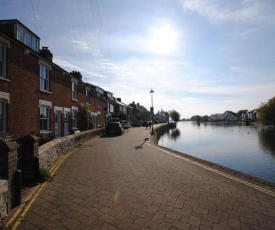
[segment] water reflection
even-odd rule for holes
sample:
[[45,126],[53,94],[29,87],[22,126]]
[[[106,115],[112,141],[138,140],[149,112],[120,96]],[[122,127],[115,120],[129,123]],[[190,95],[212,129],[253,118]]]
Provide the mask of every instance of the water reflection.
[[178,122],[176,127],[165,128],[162,133],[158,134],[158,144],[171,149],[181,152],[209,161],[246,173],[275,183],[275,130],[265,129],[251,126],[231,125],[227,125],[215,123],[207,123],[201,122],[199,126],[197,122]]
[[176,127],[176,123],[175,125],[170,125],[169,127],[169,125],[162,129],[158,132],[157,140],[159,141],[159,140],[162,136],[166,136],[167,137],[171,140],[177,141],[177,140],[180,136],[180,130]]
[[275,130],[271,129],[261,129],[259,133],[259,141],[261,149],[265,152],[267,152],[272,155],[271,156],[275,158]]
[[171,139],[175,140],[176,141],[180,136],[180,130],[176,128],[172,130],[171,131]]

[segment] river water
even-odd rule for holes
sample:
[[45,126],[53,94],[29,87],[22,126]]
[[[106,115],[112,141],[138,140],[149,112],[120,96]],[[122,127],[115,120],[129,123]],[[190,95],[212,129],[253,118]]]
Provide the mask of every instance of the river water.
[[275,131],[271,129],[265,129],[260,127],[231,125],[218,125],[214,123],[200,123],[200,126],[195,122],[178,122],[176,129],[171,129],[161,136],[158,142],[159,145],[203,159],[211,162],[216,163],[241,172],[275,183]]

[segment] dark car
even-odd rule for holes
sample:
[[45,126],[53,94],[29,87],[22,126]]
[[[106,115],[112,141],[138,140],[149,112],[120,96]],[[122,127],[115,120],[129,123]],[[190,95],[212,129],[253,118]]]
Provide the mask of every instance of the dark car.
[[120,122],[108,122],[107,126],[106,127],[106,134],[108,135],[113,134],[122,135],[124,131],[124,130]]

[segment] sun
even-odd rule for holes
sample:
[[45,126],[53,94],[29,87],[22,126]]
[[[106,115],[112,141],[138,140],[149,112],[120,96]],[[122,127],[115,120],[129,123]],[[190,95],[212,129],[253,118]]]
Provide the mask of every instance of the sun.
[[161,55],[168,55],[175,54],[177,50],[179,37],[177,30],[175,30],[172,26],[168,24],[165,24],[161,26],[152,30],[152,34],[148,41],[148,50],[154,53]]

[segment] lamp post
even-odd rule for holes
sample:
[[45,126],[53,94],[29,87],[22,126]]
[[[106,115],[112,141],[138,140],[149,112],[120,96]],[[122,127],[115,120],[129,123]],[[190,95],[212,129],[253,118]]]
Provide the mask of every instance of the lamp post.
[[151,98],[151,103],[152,107],[151,107],[150,111],[152,115],[152,133],[153,131],[153,119],[154,111],[153,104],[153,100],[154,90],[153,92],[152,87],[150,92]]

